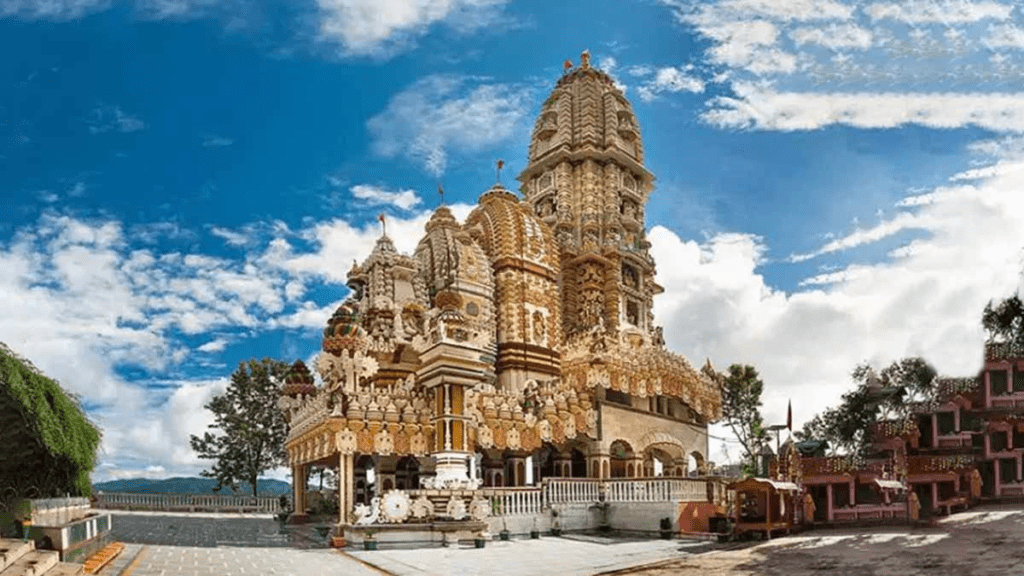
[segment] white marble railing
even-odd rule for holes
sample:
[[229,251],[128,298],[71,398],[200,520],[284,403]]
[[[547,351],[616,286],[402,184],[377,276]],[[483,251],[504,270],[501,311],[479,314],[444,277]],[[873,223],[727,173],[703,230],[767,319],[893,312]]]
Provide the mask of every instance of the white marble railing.
[[179,511],[199,511],[206,510],[218,512],[240,512],[275,513],[279,511],[279,497],[259,497],[228,495],[159,494],[111,493],[96,493],[94,507],[108,509]]
[[617,480],[605,481],[606,502],[650,502],[673,501],[699,502],[707,501],[707,481],[702,479],[670,478],[651,478],[647,479]]
[[508,488],[497,490],[492,494],[488,496],[492,506],[492,516],[509,516],[537,514],[541,512],[544,505],[542,489],[533,487],[526,487],[522,488]]
[[593,504],[600,499],[601,480],[578,478],[544,478],[542,482],[544,501],[547,505],[558,504],[582,503]]

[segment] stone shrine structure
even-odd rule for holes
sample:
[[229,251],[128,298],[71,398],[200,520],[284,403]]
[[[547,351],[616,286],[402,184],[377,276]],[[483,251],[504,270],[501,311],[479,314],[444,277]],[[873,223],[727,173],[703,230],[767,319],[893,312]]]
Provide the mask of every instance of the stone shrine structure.
[[565,72],[543,105],[533,132],[527,166],[519,176],[521,197],[498,184],[485,191],[463,224],[443,205],[434,212],[413,255],[400,254],[385,233],[367,258],[347,273],[351,294],[328,321],[316,367],[325,385],[319,388],[301,360],[295,363],[282,390],[280,405],[291,417],[286,447],[293,471],[296,511],[304,512],[306,471],[312,465],[338,466],[341,524],[437,515],[455,519],[487,516],[479,498],[440,500],[438,506],[402,495],[421,489],[459,491],[522,486],[549,478],[625,479],[702,473],[708,448],[707,424],[721,416],[721,399],[709,362],[698,371],[684,357],[667,350],[653,314],[653,298],[664,290],[655,281],[655,265],[645,233],[644,207],[654,188],[654,176],[644,167],[644,149],[632,106],[607,74],[592,67],[586,52],[579,67]]

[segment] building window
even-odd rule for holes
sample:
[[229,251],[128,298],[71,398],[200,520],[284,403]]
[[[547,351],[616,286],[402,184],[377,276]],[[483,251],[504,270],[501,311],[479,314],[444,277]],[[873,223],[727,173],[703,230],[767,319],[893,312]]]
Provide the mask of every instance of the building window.
[[989,374],[991,389],[991,393],[994,395],[1004,395],[1008,393],[1008,388],[1007,375],[1005,370],[991,370]]
[[632,300],[628,300],[626,306],[626,320],[628,324],[640,327],[640,310],[639,303]]
[[999,459],[1000,473],[1000,481],[1004,484],[1017,482],[1017,468],[1015,459]]
[[1024,392],[1024,371],[1020,371],[1015,366],[1013,374],[1013,392]]
[[1007,436],[1006,432],[998,431],[1000,432],[995,432],[990,435],[990,447],[992,452],[1001,452],[1007,450]]
[[948,435],[956,432],[954,414],[951,412],[937,412],[938,435]]
[[636,290],[639,290],[640,286],[640,279],[638,271],[632,266],[628,264],[622,264],[622,283],[629,288]]
[[606,401],[618,404],[629,406],[631,405],[631,399],[630,395],[626,393],[608,389],[605,392],[605,397]]

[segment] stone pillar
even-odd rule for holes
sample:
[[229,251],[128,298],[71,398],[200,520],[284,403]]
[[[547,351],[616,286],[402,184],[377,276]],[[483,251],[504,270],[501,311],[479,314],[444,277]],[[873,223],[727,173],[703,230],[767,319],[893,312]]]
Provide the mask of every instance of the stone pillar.
[[957,433],[961,433],[960,420],[960,416],[961,408],[959,405],[955,405],[954,410],[954,429]]
[[938,482],[931,482],[931,495],[932,493],[931,501],[931,507],[933,511],[937,507],[939,499],[938,494]]
[[307,481],[306,477],[308,466],[303,464],[292,465],[293,489],[293,511],[292,516],[296,516],[301,517],[305,516],[306,504],[306,487]]
[[645,476],[643,469],[644,463],[642,457],[638,456],[634,456],[631,460],[634,466],[634,478],[640,478]]
[[433,424],[435,431],[435,444],[433,452],[436,469],[436,481],[443,483],[451,481],[465,485],[469,482],[467,461],[471,455],[468,444],[468,430],[470,423],[470,417],[466,415],[464,403],[464,386],[460,383],[445,382],[433,387],[435,395]]
[[571,477],[571,459],[565,455],[558,454],[554,461],[555,476],[560,477]]
[[511,486],[524,486],[526,483],[526,456],[520,454],[516,454],[506,459],[506,485]]
[[831,483],[826,484],[826,494],[827,498],[826,503],[826,518],[829,522],[833,520],[833,487]]
[[931,416],[932,423],[931,426],[931,446],[934,448],[938,448],[938,428],[937,413],[933,413]]
[[587,457],[588,469],[588,476],[594,478],[608,478],[610,474],[610,457],[606,454],[596,454]]
[[[994,495],[997,497],[1001,496],[1001,460],[997,458],[993,460],[994,466],[994,485],[995,491]],[[987,433],[986,438],[987,440]]]
[[349,522],[348,516],[354,505],[354,483],[353,454],[341,454],[339,458],[338,479],[339,519],[339,524],[345,525]]

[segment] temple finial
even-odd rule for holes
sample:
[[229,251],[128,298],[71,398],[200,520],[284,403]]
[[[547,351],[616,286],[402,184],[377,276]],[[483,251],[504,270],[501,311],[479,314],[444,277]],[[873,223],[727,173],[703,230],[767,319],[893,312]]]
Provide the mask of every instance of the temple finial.
[[590,55],[589,50],[584,50],[581,54],[580,59],[581,57],[581,68],[590,68]]
[[496,173],[497,178],[496,180],[497,184],[501,185],[501,171],[505,164],[503,160],[499,159],[496,163],[497,168]]
[[443,186],[441,182],[439,182],[438,185],[439,202],[439,206],[444,206],[444,196],[445,190],[444,192]]
[[383,212],[378,215],[378,220],[380,221],[382,228],[382,236],[386,237],[387,236],[386,231],[386,220],[385,215]]

